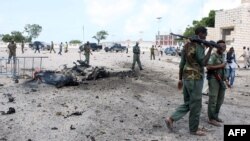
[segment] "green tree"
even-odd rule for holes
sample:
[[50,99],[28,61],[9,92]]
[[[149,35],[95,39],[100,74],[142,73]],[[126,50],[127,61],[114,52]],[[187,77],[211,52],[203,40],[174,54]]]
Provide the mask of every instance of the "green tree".
[[39,36],[42,30],[42,27],[40,25],[36,24],[27,24],[26,26],[25,24],[24,31],[27,32],[28,36],[28,39],[31,39],[31,41]]
[[101,40],[105,40],[107,38],[108,34],[108,32],[104,30],[102,30],[98,32],[97,31],[96,35],[91,38],[93,38],[97,40],[98,44],[99,44]]
[[11,35],[15,42],[20,42],[25,41],[25,37],[23,36],[21,32],[17,31],[13,31],[12,30]]
[[10,42],[11,41],[13,37],[9,34],[2,34],[2,38],[1,36],[3,42]]
[[80,44],[83,43],[79,40],[72,40],[68,43],[73,44]]
[[194,20],[192,24],[192,26],[188,26],[185,31],[184,34],[184,36],[190,36],[194,35],[194,31],[197,27],[201,26],[210,27],[214,27],[215,23],[215,10],[211,10],[209,13],[208,17],[203,17],[200,21]]

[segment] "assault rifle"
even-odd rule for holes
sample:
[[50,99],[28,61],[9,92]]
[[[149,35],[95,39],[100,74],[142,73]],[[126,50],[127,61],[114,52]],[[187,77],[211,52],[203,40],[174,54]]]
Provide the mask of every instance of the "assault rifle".
[[192,42],[201,43],[205,45],[206,46],[211,46],[216,48],[220,48],[221,47],[217,44],[215,44],[217,43],[211,40],[212,41],[208,41],[200,39],[193,37],[188,37],[176,34],[172,33],[169,34],[175,36],[176,36],[182,39],[188,39]]

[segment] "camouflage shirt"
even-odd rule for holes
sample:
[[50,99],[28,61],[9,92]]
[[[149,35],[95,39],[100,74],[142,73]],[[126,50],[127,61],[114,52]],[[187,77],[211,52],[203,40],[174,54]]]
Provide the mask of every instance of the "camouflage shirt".
[[8,46],[9,50],[9,53],[13,55],[16,55],[16,47],[17,49],[15,42],[14,44],[10,43]]
[[155,51],[154,47],[151,47],[150,50],[151,54],[154,54],[154,49]]
[[205,48],[203,45],[196,43],[190,42],[192,43],[187,43],[184,47],[182,51],[181,60],[179,67],[182,72],[182,78],[186,80],[198,80],[203,78],[204,70],[204,65],[203,61],[205,56]]
[[136,54],[140,54],[140,50],[139,46],[134,46],[133,49],[133,53]]
[[[224,58],[225,58],[225,54],[223,54],[221,55],[216,52],[215,51],[212,55],[211,53],[210,59],[209,57],[208,65],[219,65],[225,63]],[[223,80],[226,80],[226,73],[224,68],[222,69],[215,70],[221,77]],[[213,74],[209,73],[207,75],[208,78],[214,78],[215,80],[215,76]]]
[[88,44],[84,45],[84,54],[90,54],[90,45],[86,45]]

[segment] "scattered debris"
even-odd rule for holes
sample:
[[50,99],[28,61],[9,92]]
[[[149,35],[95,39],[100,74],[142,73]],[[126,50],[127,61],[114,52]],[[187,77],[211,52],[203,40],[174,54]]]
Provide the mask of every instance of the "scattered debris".
[[62,115],[62,112],[56,112],[57,117],[58,116]]
[[8,103],[9,101],[10,103],[15,101],[15,98],[13,97],[9,97],[8,101],[9,99]]
[[32,92],[37,92],[37,90],[32,88],[31,91]]
[[40,102],[37,106],[37,107],[41,107],[41,103]]
[[15,113],[16,112],[14,108],[12,107],[11,106],[7,112],[1,111],[2,115],[6,115]]
[[158,124],[156,124],[152,126],[154,127],[152,128],[162,128],[162,126]]
[[70,130],[75,130],[76,129],[75,126],[74,128],[72,124],[70,127]]
[[51,130],[58,130],[58,128],[56,127],[52,127]]
[[94,137],[92,136],[90,136],[91,141],[96,141]]
[[7,139],[3,137],[4,138],[0,138],[0,141],[7,141]]
[[67,118],[71,116],[78,116],[82,115],[83,112],[75,112],[71,114],[64,117],[65,118]]
[[0,84],[0,86],[4,86],[4,84]]

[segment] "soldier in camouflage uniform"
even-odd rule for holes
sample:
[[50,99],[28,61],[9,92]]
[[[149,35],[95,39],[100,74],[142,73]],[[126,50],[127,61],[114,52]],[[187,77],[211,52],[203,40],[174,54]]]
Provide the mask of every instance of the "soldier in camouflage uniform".
[[92,54],[91,51],[90,45],[88,41],[87,42],[84,46],[84,50],[85,60],[86,64],[90,65],[89,64],[90,54]]
[[209,88],[209,92],[208,111],[208,115],[209,119],[208,123],[213,125],[216,126],[221,126],[220,122],[222,122],[222,120],[218,117],[220,109],[221,106],[224,100],[224,98],[226,87],[225,83],[222,81],[226,81],[226,84],[230,85],[226,79],[226,73],[225,68],[226,64],[224,60],[225,57],[223,53],[226,49],[226,45],[224,41],[222,40],[221,40],[216,43],[222,47],[220,48],[218,48],[216,53],[215,51],[211,56],[208,63],[207,68],[208,71],[207,76]]
[[[189,116],[189,129],[191,134],[195,135],[202,136],[206,135],[204,130],[199,128],[198,129],[201,110],[202,102],[202,89],[203,81],[204,67],[207,63],[211,54],[212,48],[214,47],[209,47],[209,51],[205,56],[205,46],[202,44],[197,43],[193,42],[188,42],[184,47],[182,52],[181,61],[179,67],[179,78],[178,87],[179,89],[183,88],[184,104],[180,105],[172,115],[165,120],[167,126],[171,131],[173,128],[173,123],[174,121],[178,121],[180,119],[190,111]],[[204,39],[205,41],[207,34],[207,29],[204,27],[198,27],[195,31],[196,36],[194,37],[197,38]],[[183,83],[185,85],[182,87]]]
[[140,51],[139,42],[136,42],[136,44],[133,48],[133,53],[134,53],[133,57],[132,70],[134,70],[135,64],[137,62],[140,69],[140,70],[144,70],[143,69],[141,65],[140,58]]
[[66,42],[65,47],[65,53],[69,52],[68,51],[68,43],[66,41],[65,44]]
[[152,57],[154,61],[155,59],[155,52],[154,54],[155,50],[154,45],[152,45],[152,47],[150,49],[150,58],[152,61]]
[[56,52],[54,48],[54,44],[53,41],[51,41],[50,53],[53,51],[55,54]]
[[13,40],[9,43],[8,47],[9,51],[8,64],[10,63],[10,60],[13,56],[13,60],[15,64],[16,52],[16,47],[17,49],[15,42],[14,44],[14,40]]

